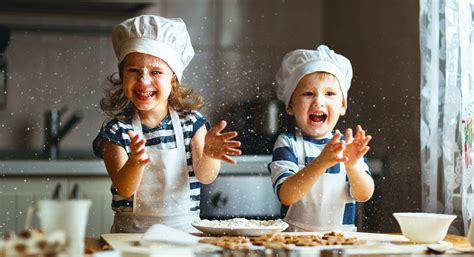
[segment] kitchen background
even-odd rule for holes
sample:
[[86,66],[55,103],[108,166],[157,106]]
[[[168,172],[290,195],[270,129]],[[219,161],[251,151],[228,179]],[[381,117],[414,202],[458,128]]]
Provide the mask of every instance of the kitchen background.
[[[272,101],[275,97],[274,77],[284,53],[297,48],[313,48],[324,43],[350,59],[353,66],[354,76],[349,94],[348,112],[339,122],[338,127],[342,129],[362,124],[373,137],[369,158],[383,160],[383,166],[375,176],[376,190],[374,197],[366,206],[363,221],[365,231],[398,232],[398,226],[391,214],[396,211],[419,211],[421,207],[421,181],[419,135],[420,106],[420,67],[418,21],[418,1],[378,0],[345,1],[341,0],[201,0],[135,1],[135,5],[116,0],[67,7],[51,0],[41,5],[25,0],[8,5],[2,0],[0,11],[0,24],[11,28],[10,43],[4,54],[8,69],[5,105],[0,111],[0,151],[2,160],[41,158],[44,141],[44,115],[51,109],[63,109],[61,121],[65,123],[75,113],[82,116],[82,120],[73,127],[60,142],[62,157],[80,159],[93,159],[91,143],[105,117],[98,107],[106,77],[116,71],[116,61],[112,48],[110,34],[113,25],[127,18],[143,13],[184,18],[191,36],[196,55],[184,75],[184,82],[203,94],[207,104],[202,110],[213,124],[224,117],[229,123],[229,129],[238,129],[245,144],[244,155],[269,154],[276,130],[267,130],[259,123],[266,120],[278,130],[288,122],[285,115],[275,115],[275,110],[282,111],[281,106]],[[275,125],[273,118],[278,117],[281,125]],[[255,141],[255,136],[261,136],[259,141]]]

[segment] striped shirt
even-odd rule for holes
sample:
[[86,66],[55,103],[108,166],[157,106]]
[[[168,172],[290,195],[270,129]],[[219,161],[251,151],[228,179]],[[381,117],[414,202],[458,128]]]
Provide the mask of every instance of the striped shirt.
[[[178,113],[183,132],[189,178],[190,196],[190,209],[193,214],[199,214],[200,204],[200,189],[201,185],[195,176],[192,161],[191,140],[195,133],[205,124],[208,130],[210,127],[208,120],[200,113],[196,111],[191,111],[176,109]],[[133,129],[131,121],[125,122],[114,119],[103,125],[93,143],[94,154],[102,159],[102,144],[103,140],[107,140],[124,148],[130,156],[130,139],[127,132]],[[151,128],[142,123],[143,136],[147,139],[145,149],[172,149],[177,148],[175,134],[169,113],[163,120],[158,127]],[[129,198],[122,197],[113,185],[111,186],[112,200],[112,209],[116,212],[133,212],[133,195]]]
[[[298,164],[298,158],[296,152],[296,139],[293,133],[280,134],[274,145],[272,162],[268,166],[271,173],[272,183],[275,194],[279,198],[279,191],[283,182],[289,177],[295,174],[299,171]],[[306,152],[304,163],[305,166],[318,156],[330,140],[330,138],[318,139],[314,139],[309,137],[303,136],[304,145]],[[344,213],[343,224],[355,224],[356,209],[355,200],[349,203],[346,203]],[[345,167],[343,163],[339,163],[334,166],[327,169],[325,173],[334,173],[345,172]],[[370,176],[371,174],[365,159],[365,158],[359,163]],[[281,205],[281,214],[285,216],[289,206]],[[347,175],[345,180],[348,181]]]

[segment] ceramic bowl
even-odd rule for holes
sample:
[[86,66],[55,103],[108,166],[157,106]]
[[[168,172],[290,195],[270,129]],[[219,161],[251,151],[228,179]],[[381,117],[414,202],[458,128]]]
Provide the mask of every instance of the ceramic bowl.
[[432,213],[410,212],[401,212],[397,213],[393,213],[393,215],[396,219],[400,226],[402,234],[409,240],[416,243],[434,243],[444,239],[447,234],[448,229],[453,220],[456,218],[456,215],[440,214]]

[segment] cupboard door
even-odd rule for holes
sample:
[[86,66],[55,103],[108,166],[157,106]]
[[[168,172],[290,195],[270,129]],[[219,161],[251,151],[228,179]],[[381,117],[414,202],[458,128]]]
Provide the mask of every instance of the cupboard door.
[[[0,185],[0,236],[11,231],[17,233],[25,228],[25,224],[28,208],[34,206],[36,202],[40,199],[50,198],[54,189],[59,182],[65,187],[67,181],[63,178],[34,178],[20,177],[18,178],[2,178]],[[39,228],[39,223],[36,215],[33,215],[33,228]],[[62,195],[65,194],[63,189]]]
[[109,177],[80,177],[76,178],[68,178],[68,192],[71,191],[76,182],[79,186],[82,198],[89,199],[93,202],[92,203],[89,213],[86,235],[90,237],[97,237],[105,233],[109,233],[113,220],[113,212],[111,208],[111,200],[112,196],[110,190],[111,181]]

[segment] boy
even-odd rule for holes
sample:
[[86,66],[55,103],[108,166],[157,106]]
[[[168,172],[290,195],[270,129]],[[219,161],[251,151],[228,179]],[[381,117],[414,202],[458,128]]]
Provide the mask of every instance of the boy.
[[338,130],[332,132],[340,116],[345,114],[347,107],[347,94],[352,76],[352,68],[349,60],[331,50],[323,44],[314,50],[295,49],[284,56],[281,67],[276,77],[278,88],[278,98],[285,103],[287,113],[295,118],[297,132],[281,134],[276,141],[273,152],[273,159],[269,166],[271,172],[273,186],[278,198],[286,211],[285,221],[290,225],[289,231],[317,231],[339,229],[354,229],[355,217],[355,200],[362,202],[370,199],[374,190],[374,183],[367,165],[362,159],[369,149],[368,144],[371,139],[371,135],[366,135],[361,126],[358,126],[354,138],[351,129],[346,130],[345,139]]

